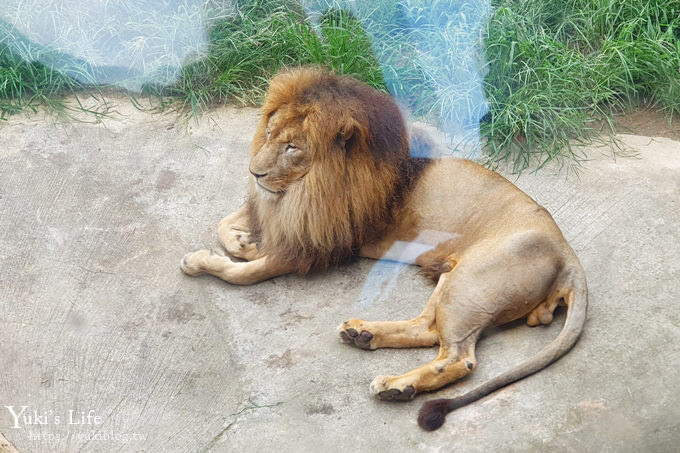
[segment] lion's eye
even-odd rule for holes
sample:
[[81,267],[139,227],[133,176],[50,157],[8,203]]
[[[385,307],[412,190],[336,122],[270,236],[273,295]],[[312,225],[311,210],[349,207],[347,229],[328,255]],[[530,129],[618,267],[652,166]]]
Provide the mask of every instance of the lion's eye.
[[290,152],[295,151],[298,149],[295,145],[291,144],[288,144],[285,150],[286,152]]
[[267,128],[266,131],[266,139],[270,139],[269,138],[271,134],[271,132],[270,128]]

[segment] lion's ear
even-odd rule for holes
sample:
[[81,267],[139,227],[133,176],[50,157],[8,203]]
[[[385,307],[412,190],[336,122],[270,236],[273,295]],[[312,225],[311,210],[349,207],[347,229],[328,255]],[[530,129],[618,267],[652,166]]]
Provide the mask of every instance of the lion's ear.
[[354,146],[358,143],[361,138],[361,134],[362,134],[360,125],[353,119],[347,119],[336,134],[336,142],[340,148],[344,149],[346,152],[350,152]]

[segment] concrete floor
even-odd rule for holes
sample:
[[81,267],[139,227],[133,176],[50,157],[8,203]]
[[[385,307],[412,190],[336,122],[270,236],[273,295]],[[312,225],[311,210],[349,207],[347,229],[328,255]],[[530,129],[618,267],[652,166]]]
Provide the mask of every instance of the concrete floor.
[[[433,358],[437,349],[360,351],[339,343],[334,327],[346,318],[404,319],[418,314],[432,289],[413,269],[361,260],[352,265],[309,277],[287,276],[250,287],[235,287],[211,277],[189,278],[178,270],[179,259],[189,250],[216,245],[216,222],[244,202],[249,142],[257,114],[253,109],[220,108],[187,125],[171,115],[153,115],[134,109],[125,99],[114,99],[110,117],[100,122],[62,122],[43,115],[13,117],[0,127],[0,432],[21,452],[62,451],[107,452],[258,451],[552,451],[677,451],[680,433],[680,309],[680,139],[619,134],[618,138],[638,156],[613,158],[609,152],[592,148],[579,178],[555,165],[517,179],[515,183],[550,210],[580,257],[589,278],[590,308],[586,329],[575,349],[553,366],[450,415],[442,430],[427,434],[416,427],[416,412],[428,395],[407,403],[387,403],[371,398],[367,387],[375,375],[401,373]],[[528,328],[522,323],[488,333],[478,346],[479,369],[465,381],[436,393],[448,397],[506,370],[554,338],[565,320],[563,312],[550,327]],[[2,406],[27,407],[16,427],[10,410]]]

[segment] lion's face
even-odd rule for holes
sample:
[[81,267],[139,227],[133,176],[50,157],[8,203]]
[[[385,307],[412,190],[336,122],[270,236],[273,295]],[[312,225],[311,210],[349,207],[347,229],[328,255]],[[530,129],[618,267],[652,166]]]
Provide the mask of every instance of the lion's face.
[[311,166],[311,153],[304,135],[302,124],[303,119],[294,115],[291,109],[283,107],[270,116],[258,140],[262,145],[254,151],[250,162],[249,171],[253,176],[257,192],[267,197],[280,197],[293,185],[299,182],[308,172]]

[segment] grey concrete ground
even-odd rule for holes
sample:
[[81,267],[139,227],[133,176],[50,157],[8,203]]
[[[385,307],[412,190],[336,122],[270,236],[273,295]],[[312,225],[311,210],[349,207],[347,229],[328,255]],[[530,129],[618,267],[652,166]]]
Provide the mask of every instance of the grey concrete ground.
[[[244,201],[249,141],[257,114],[253,109],[221,108],[203,116],[198,124],[177,122],[173,115],[149,115],[118,99],[111,117],[99,123],[59,122],[45,116],[13,117],[0,130],[0,432],[21,452],[62,451],[123,451],[170,452],[193,451],[392,451],[676,451],[680,442],[680,309],[680,140],[620,134],[619,140],[640,153],[635,157],[614,159],[607,151],[592,149],[579,179],[553,165],[536,174],[525,174],[515,182],[551,211],[580,257],[588,275],[591,302],[586,329],[575,349],[552,367],[450,415],[442,430],[425,434],[416,425],[416,412],[428,395],[407,403],[386,403],[371,398],[367,386],[375,375],[401,373],[433,358],[436,349],[360,351],[339,343],[334,327],[346,318],[404,319],[419,313],[432,289],[413,269],[385,265],[371,273],[375,263],[367,260],[310,277],[286,276],[251,287],[235,287],[211,277],[189,278],[178,270],[179,259],[189,250],[217,244],[215,228],[219,219]],[[522,322],[490,333],[479,343],[479,369],[469,379],[436,394],[449,397],[507,369],[554,338],[564,321],[563,312],[550,327],[528,328]],[[16,424],[9,408],[18,413],[28,405]],[[391,284],[389,276],[401,272]]]

